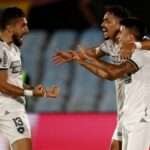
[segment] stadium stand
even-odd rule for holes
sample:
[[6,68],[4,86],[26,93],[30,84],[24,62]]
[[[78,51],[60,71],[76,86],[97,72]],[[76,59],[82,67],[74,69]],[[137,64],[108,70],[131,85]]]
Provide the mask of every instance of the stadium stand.
[[[79,66],[80,65],[75,64],[75,72],[74,79],[72,85],[72,89],[70,97],[70,99],[68,102],[67,107],[67,111],[94,111],[95,109],[95,103],[98,92],[98,78],[95,76],[91,74],[84,69]],[[93,47],[99,45],[99,43],[103,41],[102,33],[97,29],[92,28],[85,31],[80,35],[79,44],[82,47],[86,48]]]
[[115,85],[113,81],[109,81],[105,80],[103,86],[103,94],[100,101],[98,103],[98,111],[107,112],[112,112],[116,110],[116,106],[115,95]]
[[31,84],[36,84],[39,77],[39,64],[41,59],[42,49],[46,41],[47,35],[44,31],[33,31],[29,33],[25,38],[21,49],[22,53],[23,65],[26,70],[27,74],[30,76]]
[[51,58],[55,53],[56,51],[61,50],[67,50],[71,48],[75,43],[77,37],[77,33],[72,31],[59,31],[55,33],[54,34],[48,43],[48,45],[46,51],[44,55],[43,64],[43,74],[42,83],[47,86],[54,85],[52,84],[59,85],[61,89],[61,96],[60,96],[54,100],[51,100],[47,99],[43,100],[43,98],[39,99],[37,103],[36,104],[35,111],[41,111],[39,112],[50,111],[60,111],[64,110],[65,97],[67,96],[69,90],[67,84],[69,82],[70,76],[71,75],[70,72],[71,67],[70,64],[66,64],[61,66],[56,66],[56,65],[52,63]]
[[24,43],[22,49],[23,53],[24,67],[26,68],[26,72],[29,74],[32,84],[42,83],[47,86],[54,85],[59,85],[61,89],[61,95],[57,98],[53,100],[44,98],[40,98],[33,104],[32,108],[35,108],[29,111],[42,112],[59,112],[63,111],[70,112],[74,112],[105,111],[115,111],[115,95],[114,86],[113,82],[105,81],[93,75],[75,63],[71,63],[58,66],[52,63],[52,56],[59,50],[78,49],[78,45],[85,48],[98,46],[103,40],[103,36],[101,31],[96,28],[91,28],[80,33],[72,30],[60,30],[53,33],[52,35],[43,31],[33,31],[24,39]]

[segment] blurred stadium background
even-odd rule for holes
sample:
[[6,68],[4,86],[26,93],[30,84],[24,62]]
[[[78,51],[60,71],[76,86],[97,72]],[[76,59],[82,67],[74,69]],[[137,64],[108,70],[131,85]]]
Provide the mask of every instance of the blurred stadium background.
[[[78,65],[71,63],[59,66],[52,63],[52,57],[57,51],[70,49],[77,50],[79,45],[84,48],[97,46],[104,40],[103,35],[100,29],[100,23],[102,18],[104,5],[113,4],[120,4],[126,7],[143,20],[150,26],[150,22],[147,10],[149,9],[148,0],[139,1],[131,0],[133,1],[125,0],[0,0],[0,10],[9,6],[17,6],[23,9],[27,13],[30,29],[30,33],[25,37],[23,45],[21,49],[24,68],[24,78],[25,82],[34,85],[41,83],[47,86],[54,84],[61,86],[61,95],[57,98],[53,100],[43,98],[35,99],[28,98],[27,109],[32,126],[33,138],[33,150],[76,150],[74,149],[83,150],[106,150],[108,149],[115,122],[115,111],[116,111],[114,82],[109,81],[105,81],[93,75]],[[1,136],[0,139],[0,150],[7,150],[7,140]]]

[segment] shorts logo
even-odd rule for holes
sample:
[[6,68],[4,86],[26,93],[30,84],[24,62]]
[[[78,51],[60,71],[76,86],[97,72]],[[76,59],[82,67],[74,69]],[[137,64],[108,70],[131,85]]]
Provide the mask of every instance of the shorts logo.
[[119,136],[122,136],[122,133],[121,132],[117,132],[118,137]]
[[12,120],[14,121],[16,128],[17,126],[17,131],[21,134],[23,134],[25,130],[23,122],[21,118],[19,117],[17,117]]

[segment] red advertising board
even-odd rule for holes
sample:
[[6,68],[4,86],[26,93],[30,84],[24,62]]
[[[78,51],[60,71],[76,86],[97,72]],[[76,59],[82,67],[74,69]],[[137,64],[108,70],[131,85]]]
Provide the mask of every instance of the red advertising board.
[[33,150],[108,150],[109,148],[110,143],[112,134],[115,127],[116,117],[117,116],[113,113],[69,113],[65,114],[43,114],[39,115],[35,124],[34,124],[32,128],[33,138]]
[[[110,143],[112,134],[115,127],[116,114],[112,113],[66,113],[68,114],[60,113],[54,114],[48,113],[50,114],[29,114],[29,119],[31,124],[32,130],[32,132],[33,150],[108,150],[109,148]],[[8,150],[8,142],[6,138],[4,136],[0,135],[0,150]]]

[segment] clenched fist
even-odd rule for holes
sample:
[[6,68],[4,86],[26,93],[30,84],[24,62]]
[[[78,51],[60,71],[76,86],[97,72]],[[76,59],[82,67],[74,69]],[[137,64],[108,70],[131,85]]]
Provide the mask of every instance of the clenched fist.
[[40,84],[40,85],[35,86],[34,90],[33,91],[33,95],[38,97],[42,97],[46,95],[46,90],[44,86]]
[[49,87],[46,91],[46,97],[55,98],[58,96],[59,96],[60,92],[60,88],[57,86],[53,86]]

